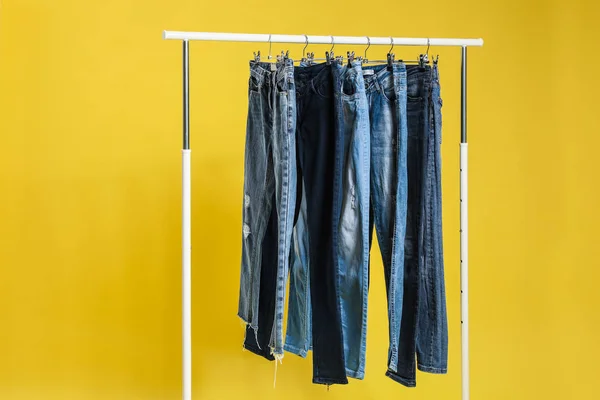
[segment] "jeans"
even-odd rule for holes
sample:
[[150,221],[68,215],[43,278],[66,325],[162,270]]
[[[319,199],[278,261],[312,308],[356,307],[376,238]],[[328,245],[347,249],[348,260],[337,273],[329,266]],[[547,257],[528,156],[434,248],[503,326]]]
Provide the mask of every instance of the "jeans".
[[[388,369],[386,375],[403,385],[412,387],[416,385],[416,367],[425,372],[442,373],[447,372],[448,335],[445,293],[442,241],[441,176],[441,104],[439,78],[437,66],[423,68],[410,65],[407,69],[408,157],[407,161],[408,181],[408,209],[406,225],[403,308],[400,335],[398,339],[399,358],[396,371]],[[415,352],[417,363],[415,367]]]
[[383,263],[388,305],[389,333],[388,368],[395,372],[398,362],[398,350],[397,339],[400,335],[400,326],[403,308],[404,276],[404,245],[406,229],[407,203],[407,115],[406,111],[407,95],[407,84],[406,65],[395,63],[390,71],[386,65],[365,67],[365,82],[370,115],[371,153],[371,210],[370,231],[375,226]]
[[[294,76],[297,90],[297,120],[298,170],[301,175],[302,193],[306,202],[300,201],[300,211],[293,238],[299,253],[293,252],[290,288],[290,318],[294,321],[292,314],[296,313],[298,323],[289,325],[285,348],[302,356],[313,344],[313,383],[326,384],[344,384],[348,382],[346,377],[340,312],[338,278],[333,249],[335,224],[334,217],[339,212],[334,209],[334,200],[338,195],[334,186],[336,145],[332,66],[324,64],[296,68]],[[296,335],[289,330],[295,327],[300,336],[298,340],[287,340]],[[310,325],[310,335],[306,332]],[[302,204],[306,207],[303,213]]]
[[296,101],[292,59],[276,65],[252,62],[250,66],[249,93],[249,106],[247,126],[245,160],[241,271],[238,316],[249,325],[249,329],[254,335],[246,335],[245,345],[248,349],[268,358],[273,354],[277,357],[283,356],[283,315],[289,263],[290,246],[296,200]]
[[364,379],[366,344],[369,270],[369,206],[370,186],[369,182],[370,156],[369,113],[361,63],[355,60],[351,67],[337,62],[333,63],[336,133],[334,192],[336,196],[334,200],[334,234],[333,248],[338,274],[339,293],[346,374],[352,378]]
[[[298,173],[297,198],[296,213],[292,237],[292,250],[290,254],[290,290],[288,308],[288,318],[284,350],[305,358],[312,347],[312,312],[310,292],[310,282],[309,251],[310,243],[308,235],[308,222],[306,192],[304,188],[304,179],[301,173]],[[309,67],[308,63],[301,61],[298,68]],[[299,164],[301,159],[297,152],[297,159]]]

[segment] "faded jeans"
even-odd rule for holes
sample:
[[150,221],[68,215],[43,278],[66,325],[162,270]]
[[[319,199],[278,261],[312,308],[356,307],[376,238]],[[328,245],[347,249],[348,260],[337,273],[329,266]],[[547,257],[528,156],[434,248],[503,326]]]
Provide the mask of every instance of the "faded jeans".
[[292,59],[276,65],[250,62],[249,97],[245,159],[241,271],[238,315],[247,325],[245,348],[272,360],[271,353],[278,357],[283,356],[283,318],[294,213],[296,204],[296,101]]

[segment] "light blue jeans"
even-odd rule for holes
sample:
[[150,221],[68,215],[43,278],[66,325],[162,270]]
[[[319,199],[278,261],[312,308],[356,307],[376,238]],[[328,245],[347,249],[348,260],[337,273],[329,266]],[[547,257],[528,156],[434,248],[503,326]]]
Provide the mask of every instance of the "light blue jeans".
[[398,343],[403,309],[404,279],[404,243],[406,231],[407,205],[407,110],[407,81],[406,66],[402,64],[394,64],[391,70],[385,65],[367,67],[365,71],[365,82],[370,115],[371,151],[371,210],[372,214],[371,229],[375,226],[384,268],[388,305],[389,333],[388,368],[395,371],[398,363]]
[[[257,333],[259,329],[270,331],[268,346],[274,356],[283,355],[283,319],[294,213],[296,204],[296,102],[293,63],[291,59],[272,67],[270,63],[251,63],[248,94],[249,98],[245,158],[241,271],[238,315],[255,332],[256,342],[260,341]],[[277,233],[269,244],[263,241],[271,218],[276,218]],[[271,307],[259,308],[260,291],[275,297]],[[261,287],[261,273],[276,276],[275,281],[269,280],[269,287]],[[276,262],[261,263],[264,251],[276,254]],[[271,212],[274,206],[277,213]],[[259,349],[264,347],[257,343]]]
[[369,246],[370,150],[369,111],[361,62],[354,61],[351,67],[346,64],[334,63],[334,87],[337,138],[336,149],[337,193],[341,194],[340,198],[334,200],[334,211],[339,209],[339,219],[337,233],[334,229],[334,253],[337,257],[337,265],[339,284],[339,292],[346,372],[347,376],[358,379],[364,379],[367,326],[368,293],[369,283]]

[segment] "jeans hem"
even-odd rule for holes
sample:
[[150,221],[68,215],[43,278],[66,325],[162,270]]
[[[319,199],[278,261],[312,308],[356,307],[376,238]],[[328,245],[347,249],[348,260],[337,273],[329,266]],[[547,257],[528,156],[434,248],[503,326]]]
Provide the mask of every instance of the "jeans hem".
[[313,377],[312,383],[317,384],[323,384],[327,385],[340,384],[348,384],[348,382],[347,378],[331,378]]
[[262,350],[252,345],[244,345],[244,349],[245,349],[251,352],[256,355],[264,358],[269,361],[274,361],[275,357],[271,354],[267,354]]
[[386,376],[399,383],[407,387],[416,387],[416,379],[408,379],[400,376],[393,372],[389,370],[386,372]]
[[307,355],[307,351],[298,347],[291,345],[286,343],[284,346],[284,350],[292,354],[299,356],[305,359]]
[[238,312],[237,316],[243,323],[251,328],[256,331],[258,330],[258,326],[253,326],[249,319],[243,316],[239,313]]
[[421,371],[429,373],[438,374],[446,374],[447,372],[447,368],[445,367],[442,368],[436,367],[427,366],[422,364],[417,364],[417,368]]
[[353,370],[346,369],[346,373],[347,377],[349,377],[355,379],[363,380],[364,378],[364,371],[351,371]]

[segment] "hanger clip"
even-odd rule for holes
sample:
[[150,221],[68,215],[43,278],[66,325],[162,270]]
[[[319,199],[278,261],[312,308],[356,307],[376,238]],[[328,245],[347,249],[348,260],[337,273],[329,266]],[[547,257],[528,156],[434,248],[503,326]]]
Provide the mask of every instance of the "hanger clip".
[[277,62],[278,63],[284,63],[289,57],[289,50],[287,50],[284,54],[283,49],[280,54],[276,56]]
[[328,52],[328,51],[325,52],[326,60],[326,64],[329,65],[335,60],[334,52],[332,51]]
[[348,67],[352,67],[352,63],[354,62],[355,58],[355,53],[353,50],[352,52],[348,51],[347,53]]
[[388,53],[387,56],[387,65],[390,70],[393,66],[394,60],[395,62],[395,57],[394,53]]
[[428,54],[420,54],[419,59],[419,65],[422,69],[427,63],[428,65],[429,61]]
[[253,52],[254,56],[254,62],[259,63],[260,61],[260,51],[256,52]]

